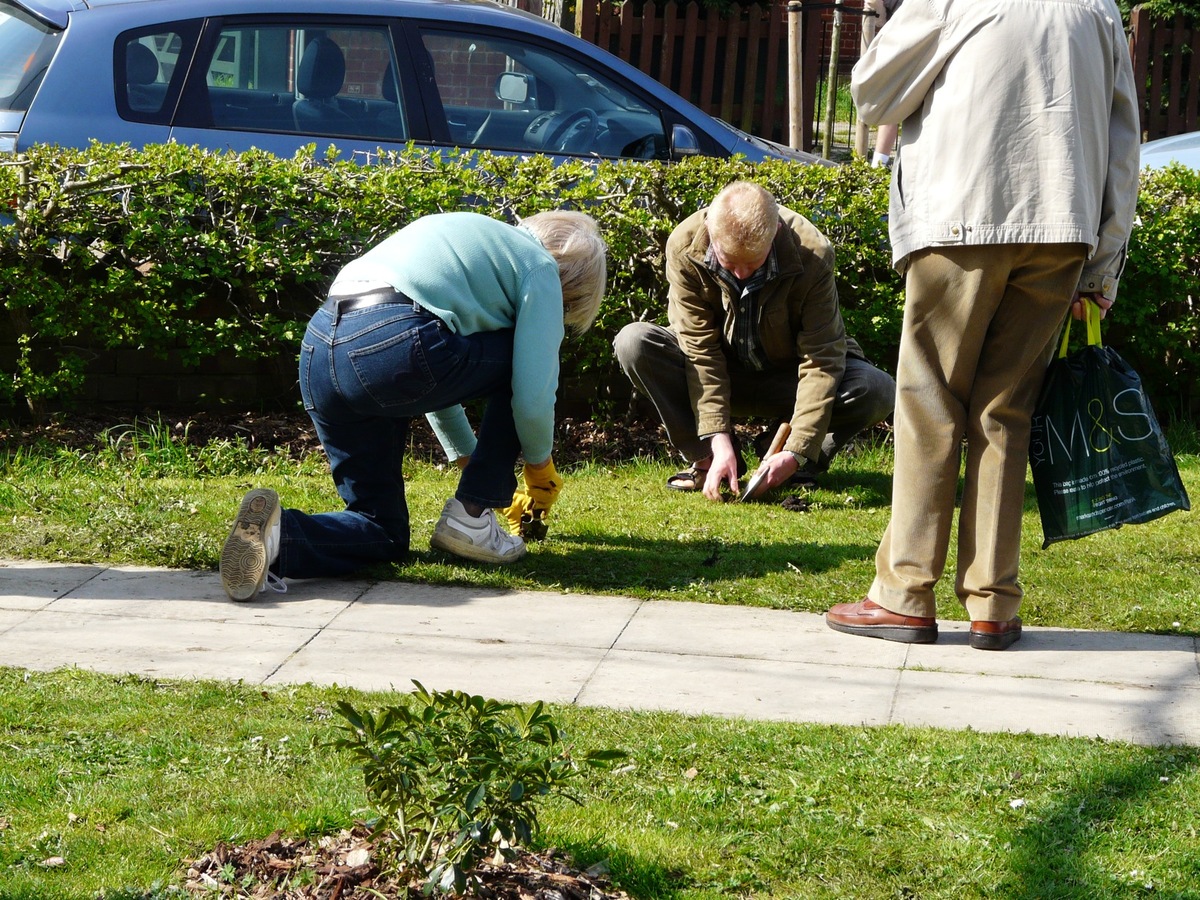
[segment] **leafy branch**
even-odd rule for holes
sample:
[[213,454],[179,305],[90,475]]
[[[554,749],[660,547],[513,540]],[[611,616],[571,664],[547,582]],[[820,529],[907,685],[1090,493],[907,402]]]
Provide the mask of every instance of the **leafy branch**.
[[511,857],[516,846],[529,844],[538,827],[538,803],[553,794],[580,802],[569,789],[586,767],[600,768],[626,756],[619,750],[600,750],[576,755],[541,701],[525,706],[455,691],[429,691],[416,681],[411,704],[390,705],[374,714],[341,700],[336,707],[345,721],[330,746],[346,751],[361,766],[368,797],[378,815],[374,836],[392,865],[420,882],[427,894],[461,894],[478,881],[472,873],[480,862],[498,854]]

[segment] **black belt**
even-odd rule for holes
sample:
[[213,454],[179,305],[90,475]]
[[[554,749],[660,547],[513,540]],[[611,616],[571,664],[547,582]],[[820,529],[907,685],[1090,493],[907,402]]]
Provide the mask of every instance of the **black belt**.
[[412,300],[401,292],[390,288],[370,291],[363,293],[340,296],[331,296],[322,304],[322,309],[332,312],[336,315],[340,315],[350,311],[388,303],[407,303],[412,306]]

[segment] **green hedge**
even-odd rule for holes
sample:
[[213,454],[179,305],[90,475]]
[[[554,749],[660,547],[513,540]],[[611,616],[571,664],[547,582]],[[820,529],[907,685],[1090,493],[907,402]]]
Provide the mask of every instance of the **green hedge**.
[[[470,208],[508,219],[560,205],[584,209],[598,218],[610,247],[610,285],[596,327],[564,352],[564,383],[599,416],[616,412],[627,388],[611,357],[611,338],[629,320],[664,318],[663,246],[674,224],[708,201],[720,186],[738,177],[758,180],[828,233],[837,248],[839,290],[848,330],[877,362],[892,369],[901,325],[902,282],[891,267],[886,227],[887,174],[859,163],[836,167],[699,159],[677,164],[638,163],[552,164],[545,158],[443,156],[414,150],[370,166],[301,156],[285,161],[263,153],[217,154],[166,144],[142,150],[98,145],[82,151],[40,148],[0,163],[0,285],[8,318],[8,334],[0,334],[0,398],[41,408],[66,401],[82,386],[89,348],[141,348],[163,354],[170,350],[192,366],[228,350],[245,357],[295,357],[308,314],[341,264],[404,224],[431,212]],[[1140,217],[1116,315],[1110,318],[1105,337],[1140,367],[1161,410],[1196,414],[1200,324],[1197,300],[1200,175],[1175,168],[1144,181]]]

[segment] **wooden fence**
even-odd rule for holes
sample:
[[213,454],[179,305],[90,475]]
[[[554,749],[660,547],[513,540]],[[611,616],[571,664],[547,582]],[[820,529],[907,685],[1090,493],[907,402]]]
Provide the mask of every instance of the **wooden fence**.
[[[789,139],[787,5],[783,0],[732,10],[727,16],[693,2],[637,3],[632,0],[617,5],[609,0],[576,0],[576,31],[585,39],[622,58],[708,112],[747,131],[787,144]],[[1171,21],[1153,20],[1142,7],[1133,9],[1130,46],[1138,87],[1144,137],[1149,139],[1200,129],[1200,32],[1182,16]],[[839,63],[834,84],[825,83],[832,42],[830,24],[832,3],[805,2],[802,8],[802,148],[814,150],[815,124],[823,114],[821,95],[845,82],[858,54],[862,0],[840,4],[845,20],[839,44]]]
[[1131,16],[1132,35],[1130,43],[1137,85],[1143,135],[1146,141],[1200,129],[1200,31],[1195,24],[1182,16],[1169,20],[1153,20],[1143,7],[1135,7]]
[[[693,2],[645,3],[637,8],[632,1],[617,6],[607,0],[578,0],[576,31],[585,39],[627,61],[709,113],[754,134],[787,144],[789,131],[787,4],[780,2],[737,8],[727,16]],[[815,101],[828,57],[828,10],[813,8],[802,12],[802,100],[804,112],[802,147],[813,147]],[[858,33],[856,24],[846,28],[840,46],[850,48],[849,65],[857,56]]]

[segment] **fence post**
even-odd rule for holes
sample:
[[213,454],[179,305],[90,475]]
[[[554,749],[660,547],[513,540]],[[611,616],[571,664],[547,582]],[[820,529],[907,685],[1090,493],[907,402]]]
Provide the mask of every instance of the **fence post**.
[[803,79],[801,26],[802,18],[802,10],[800,0],[788,0],[788,68],[789,126],[789,144],[794,149],[803,150],[803,124],[805,120],[803,105]]
[[827,79],[826,102],[826,119],[822,145],[822,157],[829,159],[832,147],[832,136],[836,117],[838,72],[842,23],[842,0],[834,0],[834,8],[829,65]]

